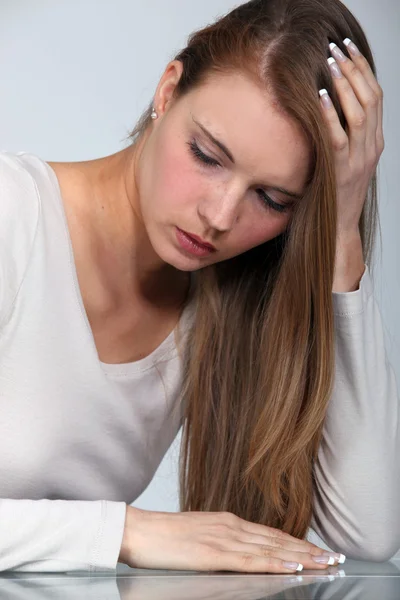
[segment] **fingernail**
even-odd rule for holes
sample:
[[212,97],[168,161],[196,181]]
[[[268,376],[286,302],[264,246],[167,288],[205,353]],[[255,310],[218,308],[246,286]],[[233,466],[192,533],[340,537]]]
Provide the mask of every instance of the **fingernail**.
[[302,571],[303,569],[303,565],[299,563],[295,562],[283,562],[283,566],[286,568],[298,571]]
[[356,56],[362,55],[361,54],[359,50],[355,44],[348,38],[344,38],[343,42],[346,46],[351,54],[352,54]]
[[335,562],[335,561],[334,557],[330,556],[316,556],[318,557],[313,556],[312,558],[316,563],[323,564],[333,565]]
[[339,564],[343,564],[345,562],[346,558],[346,557],[344,554],[331,552],[326,551],[322,553],[324,554],[323,555],[331,556],[337,559]]
[[329,45],[330,50],[335,59],[341,62],[344,62],[348,59],[346,57],[340,49],[336,44],[332,42]]
[[333,104],[326,89],[322,89],[318,91],[321,98],[323,104],[325,108],[330,108],[334,105]]
[[343,77],[340,69],[339,66],[333,57],[329,57],[327,60],[328,63],[331,71],[334,77],[339,78]]

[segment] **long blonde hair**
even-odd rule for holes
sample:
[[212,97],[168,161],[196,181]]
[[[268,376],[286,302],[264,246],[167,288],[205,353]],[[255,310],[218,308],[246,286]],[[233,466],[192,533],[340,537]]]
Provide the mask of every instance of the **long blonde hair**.
[[[249,521],[277,528],[303,539],[309,527],[312,513],[313,471],[333,384],[335,368],[332,290],[335,260],[337,211],[334,159],[330,136],[320,108],[318,89],[327,88],[344,128],[346,121],[328,68],[329,42],[333,41],[346,53],[342,40],[347,37],[354,41],[376,74],[372,53],[359,22],[339,0],[253,0],[239,6],[212,24],[191,34],[187,46],[173,58],[183,63],[183,73],[175,91],[176,100],[203,83],[209,75],[238,70],[254,77],[259,86],[272,94],[280,110],[298,123],[307,137],[312,151],[312,170],[304,197],[295,207],[287,229],[283,234],[234,258],[195,271],[195,316],[183,352],[183,382],[180,400],[184,412],[179,475],[181,511],[229,511]],[[372,272],[372,256],[378,219],[375,171],[359,224],[365,261]],[[151,126],[151,102],[128,137],[135,143]]]

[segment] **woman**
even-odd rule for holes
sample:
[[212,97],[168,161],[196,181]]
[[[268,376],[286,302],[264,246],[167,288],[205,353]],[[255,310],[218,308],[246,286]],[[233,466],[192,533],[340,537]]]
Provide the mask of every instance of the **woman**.
[[[117,559],[133,567],[285,573],[343,562],[345,554],[355,559],[388,560],[400,546],[397,393],[394,373],[386,358],[382,325],[369,274],[376,224],[376,168],[383,149],[382,96],[371,52],[359,23],[339,0],[250,1],[191,36],[187,46],[167,66],[150,105],[131,134],[131,145],[114,155],[79,163],[50,163],[28,153],[2,153],[0,179],[2,185],[0,343],[1,434],[0,569],[61,571],[115,569]],[[179,513],[146,511],[127,506],[145,489],[182,423],[183,428]],[[328,553],[305,538],[311,525],[333,551]]]

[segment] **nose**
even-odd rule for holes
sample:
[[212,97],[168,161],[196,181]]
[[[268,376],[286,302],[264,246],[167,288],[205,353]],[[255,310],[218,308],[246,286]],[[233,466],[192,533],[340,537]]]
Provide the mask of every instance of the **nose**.
[[199,215],[206,225],[208,229],[213,229],[222,232],[226,232],[232,229],[234,225],[238,220],[243,196],[243,191],[237,187],[236,189],[231,188],[223,193],[205,200],[199,205],[198,210]]

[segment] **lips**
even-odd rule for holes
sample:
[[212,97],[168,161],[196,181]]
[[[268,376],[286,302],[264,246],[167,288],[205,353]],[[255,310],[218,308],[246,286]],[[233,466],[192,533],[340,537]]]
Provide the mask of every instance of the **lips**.
[[208,248],[215,251],[216,249],[213,245],[205,241],[200,237],[196,235],[189,232],[183,231],[185,230],[180,230],[195,241],[204,246],[207,248]]

